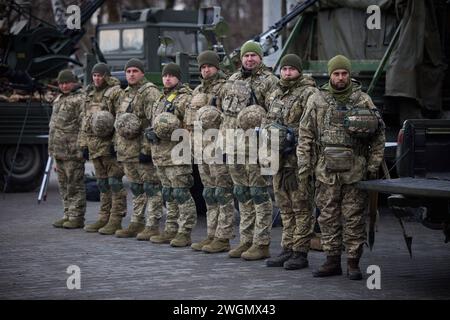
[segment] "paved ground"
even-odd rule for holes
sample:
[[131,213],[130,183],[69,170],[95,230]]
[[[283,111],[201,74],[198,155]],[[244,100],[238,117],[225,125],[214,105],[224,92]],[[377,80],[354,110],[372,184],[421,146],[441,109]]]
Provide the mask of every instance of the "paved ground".
[[[413,236],[413,259],[409,258],[398,223],[392,216],[386,213],[382,214],[374,251],[366,250],[362,262],[364,272],[369,265],[378,265],[381,271],[381,289],[369,290],[366,285],[368,274],[363,281],[349,281],[343,276],[324,279],[312,278],[311,271],[323,262],[323,252],[310,253],[310,269],[291,271],[275,268],[267,268],[262,261],[252,262],[228,258],[225,253],[212,255],[194,252],[189,248],[173,248],[168,245],[157,245],[146,242],[87,233],[82,230],[65,230],[53,228],[50,224],[60,216],[61,206],[54,177],[49,188],[48,201],[38,206],[35,193],[13,194],[0,194],[0,299],[199,299],[245,299],[450,299],[450,246],[443,243],[444,235],[439,231],[429,230],[415,222],[405,222],[406,227]],[[66,272],[69,265],[77,265],[81,271],[81,290],[69,290],[65,284],[69,276]],[[205,217],[200,217],[199,222],[193,233],[193,239],[198,240],[205,235]],[[282,229],[273,228],[272,254],[277,254]],[[88,202],[87,222],[95,221],[98,203]],[[128,215],[124,225],[130,221]],[[239,241],[235,237],[233,245]]]

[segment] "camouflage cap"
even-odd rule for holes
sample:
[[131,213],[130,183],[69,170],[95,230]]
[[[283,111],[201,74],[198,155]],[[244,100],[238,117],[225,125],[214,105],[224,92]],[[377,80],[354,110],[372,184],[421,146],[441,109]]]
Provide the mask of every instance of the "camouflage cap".
[[197,111],[197,117],[198,121],[200,121],[204,130],[211,129],[215,128],[215,130],[219,128],[222,121],[222,115],[218,108],[210,105],[205,105]]
[[141,122],[140,120],[135,114],[131,113],[122,113],[117,119],[115,123],[115,128],[119,135],[127,139],[133,139],[137,137],[140,133],[141,131]]
[[168,112],[164,112],[156,116],[154,123],[154,132],[156,133],[157,137],[163,140],[170,140],[172,135],[173,131],[181,127],[181,124],[179,120],[174,114]]
[[261,126],[262,121],[266,115],[265,109],[259,105],[252,105],[247,107],[246,107],[239,112],[237,119],[237,123],[239,127],[245,130],[256,128]]
[[67,69],[60,71],[57,78],[58,83],[65,83],[74,82],[78,82],[77,79],[73,73],[70,69]]
[[99,137],[106,137],[110,136],[113,132],[114,128],[114,116],[108,111],[98,111],[93,114],[91,127],[94,134]]

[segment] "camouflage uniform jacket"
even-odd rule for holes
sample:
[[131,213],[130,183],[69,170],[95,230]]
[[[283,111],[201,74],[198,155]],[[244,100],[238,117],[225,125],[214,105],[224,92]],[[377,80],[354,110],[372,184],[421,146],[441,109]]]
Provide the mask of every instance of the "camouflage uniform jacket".
[[[294,131],[297,140],[298,142],[298,129],[301,117],[306,108],[306,104],[310,96],[318,91],[315,81],[313,78],[306,76],[302,76],[299,78],[285,83],[282,79],[278,84],[276,90],[272,92],[267,100],[268,110],[264,124],[277,123],[289,127]],[[297,167],[297,159],[295,150],[281,160],[281,167]]]
[[[186,85],[179,85],[169,90],[165,89],[163,94],[159,98],[154,105],[151,111],[147,112],[147,115],[150,120],[153,127],[154,125],[155,118],[160,114],[164,112],[171,112],[181,121],[183,129],[187,127],[184,121],[185,117],[185,112],[192,98],[192,90]],[[167,166],[176,165],[172,162],[171,155],[172,148],[178,144],[178,141],[171,141],[161,140],[155,144],[151,144],[151,153],[154,164],[158,166]]]
[[77,142],[82,120],[81,116],[83,108],[85,95],[80,88],[76,88],[71,92],[67,94],[61,94],[57,96],[53,103],[53,109],[49,125],[49,138],[48,149],[49,155],[61,160],[82,160],[82,154]]
[[90,85],[87,89],[85,104],[82,116],[83,116],[83,120],[79,138],[79,143],[80,147],[88,147],[90,159],[94,159],[103,156],[110,156],[110,146],[112,142],[112,136],[100,137],[95,135],[92,130],[92,117],[95,112],[100,111],[108,111],[115,117],[115,107],[119,105],[122,92],[119,81],[115,78],[108,78],[106,86],[100,88]]
[[141,133],[135,139],[128,139],[115,132],[115,145],[117,153],[117,161],[139,162],[139,154],[142,150],[144,137],[143,133],[145,128],[149,126],[149,122],[146,116],[146,110],[149,106],[153,105],[160,95],[160,91],[154,84],[144,79],[142,81],[133,86],[128,86],[123,92],[120,104],[116,110],[116,119],[121,115],[125,113],[133,113],[138,117],[141,123]]
[[[351,184],[366,178],[367,170],[376,172],[383,158],[385,138],[384,130],[385,126],[378,112],[369,95],[361,91],[360,87],[356,82],[352,82],[352,92],[346,106],[349,110],[356,107],[371,109],[377,116],[379,123],[379,128],[372,136],[362,139],[353,137],[344,129],[342,117],[338,111],[338,105],[328,88],[328,84],[321,87],[321,91],[312,95],[307,103],[307,109],[302,117],[299,129],[300,140],[297,146],[297,152],[299,171],[299,176],[315,173],[316,179],[330,185],[339,182],[343,184]],[[346,172],[332,173],[327,171],[324,152],[325,146],[344,146],[353,149],[353,162],[350,169]],[[313,156],[314,148],[317,155],[317,162]]]

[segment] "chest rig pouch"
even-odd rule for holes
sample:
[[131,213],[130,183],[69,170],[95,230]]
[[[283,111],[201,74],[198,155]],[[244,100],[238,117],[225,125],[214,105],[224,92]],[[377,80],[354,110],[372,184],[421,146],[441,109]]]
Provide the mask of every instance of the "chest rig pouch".
[[377,116],[373,110],[367,108],[361,107],[357,107],[348,111],[345,116],[343,124],[349,134],[356,138],[367,138],[371,136],[378,130],[379,126],[379,120]]
[[225,88],[227,93],[226,97],[223,99],[222,106],[224,114],[229,116],[236,117],[241,110],[250,104],[250,102],[252,95],[252,91],[250,86],[247,82],[240,80],[234,81],[229,81],[225,84]]
[[185,112],[185,122],[187,127],[192,129],[197,118],[197,111],[204,106],[207,105],[210,99],[209,95],[205,93],[198,93],[200,94],[196,94],[192,99],[191,102]]

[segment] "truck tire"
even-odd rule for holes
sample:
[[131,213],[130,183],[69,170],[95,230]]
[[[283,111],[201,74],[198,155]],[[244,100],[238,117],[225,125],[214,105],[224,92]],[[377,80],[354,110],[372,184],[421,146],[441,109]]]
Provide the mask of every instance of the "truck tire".
[[[46,148],[44,146],[36,145],[21,145],[18,150],[12,174],[6,188],[5,192],[23,192],[34,191],[39,185],[41,181],[45,165],[44,160],[44,152]],[[0,168],[2,176],[0,181],[1,191],[4,191],[6,180],[8,179],[9,173],[12,167],[14,156],[16,149],[16,145],[3,145],[0,150]]]

